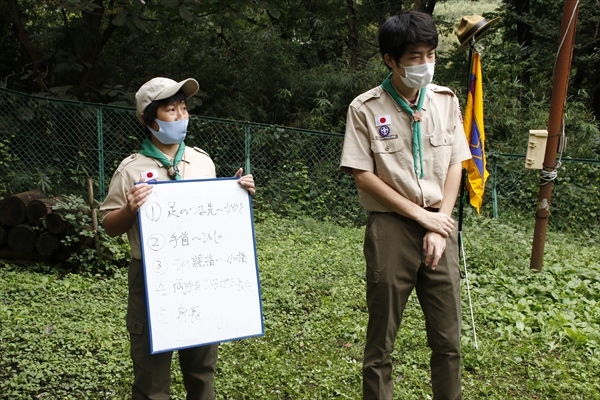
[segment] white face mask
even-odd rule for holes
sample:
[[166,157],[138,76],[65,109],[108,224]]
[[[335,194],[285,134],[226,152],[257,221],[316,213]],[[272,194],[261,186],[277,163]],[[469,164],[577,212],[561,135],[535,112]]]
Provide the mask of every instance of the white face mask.
[[156,137],[161,143],[166,144],[177,144],[181,143],[185,139],[189,120],[187,119],[178,120],[173,122],[167,122],[156,119],[155,120],[159,127],[159,131],[156,131],[149,126],[147,127]]
[[407,87],[415,89],[420,89],[426,86],[432,82],[433,77],[434,73],[435,63],[424,63],[417,65],[404,67],[402,64],[398,64],[403,67],[405,71],[405,77],[401,76],[399,72],[394,69],[394,71],[398,74],[402,81]]

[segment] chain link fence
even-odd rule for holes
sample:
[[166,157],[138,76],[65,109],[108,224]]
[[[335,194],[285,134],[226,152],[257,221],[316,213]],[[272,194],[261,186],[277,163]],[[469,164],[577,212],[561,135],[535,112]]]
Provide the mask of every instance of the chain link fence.
[[[556,229],[563,229],[568,228],[580,232],[590,229],[597,229],[600,225],[600,160],[568,158],[557,159],[557,176],[554,182],[551,201],[549,223]],[[531,220],[534,220],[540,187],[540,170],[525,169],[525,155],[487,153],[487,168],[490,174],[487,182],[482,214],[494,218],[498,218],[517,211],[522,215],[531,215]]]
[[[100,202],[106,194],[111,176],[122,159],[139,149],[144,136],[143,127],[137,119],[133,108],[34,97],[0,88],[0,196],[39,188],[50,196],[76,194],[88,197],[86,181],[89,176],[94,180],[94,196]],[[362,225],[366,219],[366,213],[359,205],[352,177],[339,171],[339,162],[343,141],[343,134],[321,132],[237,121],[191,116],[186,145],[201,147],[210,154],[216,166],[218,177],[232,176],[241,167],[254,175],[258,190],[253,202],[256,210],[267,210],[293,217],[306,216],[345,224]],[[513,210],[534,212],[539,190],[539,172],[525,169],[523,155],[488,154],[489,175],[482,214],[492,217],[498,217]],[[598,225],[600,214],[599,192],[600,164],[593,160],[570,160],[561,170],[553,196],[552,213],[560,217],[558,227],[582,223],[593,227]]]
[[[37,188],[49,195],[76,194],[87,197],[86,178],[93,177],[95,198],[100,201],[105,197],[113,173],[122,159],[139,149],[146,133],[132,108],[41,98],[0,89],[0,154],[5,160],[0,165],[0,195],[17,193]],[[258,190],[253,200],[254,207],[259,210],[269,210],[289,216],[304,216],[335,221],[345,224],[362,224],[367,215],[359,206],[352,177],[339,171],[339,160],[344,136],[339,134],[228,120],[191,116],[185,144],[205,149],[213,160],[219,177],[233,176],[240,167],[254,175]]]

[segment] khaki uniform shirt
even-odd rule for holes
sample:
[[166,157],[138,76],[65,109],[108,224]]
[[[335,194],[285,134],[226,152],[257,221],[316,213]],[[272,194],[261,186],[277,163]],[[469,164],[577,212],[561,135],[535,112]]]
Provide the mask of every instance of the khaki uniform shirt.
[[[426,90],[422,110],[421,134],[423,146],[422,150],[424,178],[420,179],[415,173],[413,157],[412,118],[393,99],[384,89],[378,86],[356,97],[350,105],[348,110],[345,135],[340,166],[343,171],[350,173],[355,169],[373,172],[388,185],[404,197],[422,207],[439,208],[443,199],[444,185],[449,166],[471,158],[471,154],[464,131],[458,100],[452,91],[445,87],[429,84]],[[392,212],[365,192],[359,190],[360,204],[369,211]]]
[[[100,215],[103,220],[109,212],[119,209],[126,204],[126,192],[140,180],[142,172],[153,170],[157,172],[159,181],[171,180],[167,173],[167,169],[158,160],[139,154],[133,154],[123,160],[114,174],[110,182],[108,195],[100,207]],[[186,147],[182,161],[177,165],[182,179],[216,178],[215,166],[207,153],[198,148]],[[131,250],[131,258],[141,259],[141,252],[139,226],[137,218],[133,225],[127,232]]]

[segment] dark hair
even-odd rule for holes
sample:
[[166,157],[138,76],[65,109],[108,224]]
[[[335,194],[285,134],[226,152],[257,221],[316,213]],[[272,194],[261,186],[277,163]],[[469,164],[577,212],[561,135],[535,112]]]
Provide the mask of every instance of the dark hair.
[[[157,112],[158,108],[162,106],[166,106],[174,104],[178,104],[186,101],[186,96],[181,89],[170,97],[163,99],[152,101],[145,109],[143,113],[143,122],[146,127],[149,125],[151,126],[157,116]],[[149,135],[152,133],[146,128],[145,131]]]
[[419,43],[425,43],[431,45],[433,49],[438,47],[438,32],[432,17],[428,14],[417,11],[405,11],[393,16],[388,17],[384,23],[380,26],[378,37],[379,46],[382,57],[387,53],[397,62],[404,54],[408,46],[415,45]]

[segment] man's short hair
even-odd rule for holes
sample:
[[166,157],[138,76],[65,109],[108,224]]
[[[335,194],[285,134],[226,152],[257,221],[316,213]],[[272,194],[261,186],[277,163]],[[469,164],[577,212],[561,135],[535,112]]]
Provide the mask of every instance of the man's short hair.
[[388,17],[384,23],[380,26],[378,38],[379,46],[382,57],[387,53],[397,62],[406,52],[408,46],[424,43],[431,45],[432,48],[437,48],[438,42],[438,32],[432,17],[428,14],[417,11],[404,11],[396,15]]

